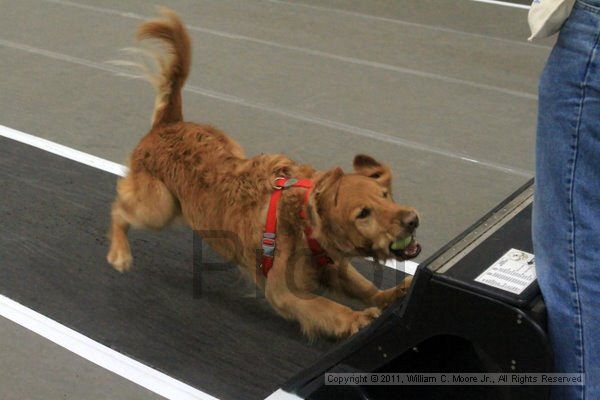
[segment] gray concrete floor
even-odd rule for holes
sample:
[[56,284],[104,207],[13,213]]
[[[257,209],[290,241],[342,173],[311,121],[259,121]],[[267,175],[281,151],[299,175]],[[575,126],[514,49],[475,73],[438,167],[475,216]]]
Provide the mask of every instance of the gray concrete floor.
[[[263,152],[284,152],[299,160],[325,169],[338,164],[348,169],[356,152],[369,153],[393,166],[395,198],[418,207],[423,221],[420,237],[426,257],[468,226],[532,176],[537,80],[552,43],[527,44],[526,10],[459,0],[303,0],[294,2],[286,0],[172,0],[166,3],[182,15],[193,37],[194,63],[183,100],[186,119],[214,123],[229,132],[251,155]],[[153,4],[140,0],[27,0],[0,2],[0,123],[120,163],[148,128],[154,99],[150,84],[121,76],[124,70],[105,61],[125,57],[118,49],[133,45],[133,33],[142,19],[155,15]],[[29,362],[33,371],[45,355],[24,357],[16,351],[2,352],[2,362]],[[0,375],[0,396],[12,396],[7,375]],[[6,339],[0,334],[0,348]],[[77,394],[76,398],[95,398]]]

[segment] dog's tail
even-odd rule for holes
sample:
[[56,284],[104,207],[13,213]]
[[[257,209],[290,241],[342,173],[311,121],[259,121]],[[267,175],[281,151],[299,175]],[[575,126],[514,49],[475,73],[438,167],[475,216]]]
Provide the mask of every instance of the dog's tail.
[[152,39],[157,39],[163,44],[163,50],[154,54],[158,71],[148,74],[148,78],[156,89],[156,97],[152,123],[153,127],[164,124],[179,122],[183,120],[181,91],[189,73],[191,61],[191,41],[185,26],[175,12],[162,6],[159,11],[165,17],[143,23],[137,30],[137,40]]

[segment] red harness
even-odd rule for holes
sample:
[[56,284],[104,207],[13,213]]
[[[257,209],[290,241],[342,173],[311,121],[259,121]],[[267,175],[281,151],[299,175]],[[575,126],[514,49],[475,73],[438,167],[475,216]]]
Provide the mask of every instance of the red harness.
[[[309,199],[310,193],[313,187],[313,183],[310,179],[278,178],[274,180],[275,185],[274,190],[271,195],[262,242],[263,253],[260,267],[265,277],[267,277],[269,270],[273,267],[274,255],[276,244],[277,213],[277,206],[282,194],[283,190],[292,187],[298,187],[307,189],[305,197],[305,204],[307,204]],[[332,258],[328,257],[325,251],[320,245],[317,240],[312,237],[312,227],[307,223],[304,232],[310,249],[312,253],[314,262],[319,266],[323,266],[333,264]],[[301,218],[306,220],[308,218],[303,207],[300,213]]]

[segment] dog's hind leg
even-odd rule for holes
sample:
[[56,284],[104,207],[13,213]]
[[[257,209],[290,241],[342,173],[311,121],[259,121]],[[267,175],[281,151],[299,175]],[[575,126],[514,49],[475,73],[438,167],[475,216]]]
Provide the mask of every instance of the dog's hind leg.
[[111,217],[111,225],[109,233],[110,247],[107,257],[107,261],[118,271],[123,272],[127,270],[131,267],[132,257],[127,234],[130,225],[127,219],[121,203],[117,197],[112,206]]
[[129,227],[155,229],[160,229],[170,224],[180,213],[179,203],[163,183],[146,172],[131,173],[126,177],[120,180],[117,185],[117,196],[112,206],[111,219],[111,226],[109,234],[110,244],[110,249],[107,256],[107,260],[116,270],[123,272],[129,269],[132,263],[132,257],[127,234]]

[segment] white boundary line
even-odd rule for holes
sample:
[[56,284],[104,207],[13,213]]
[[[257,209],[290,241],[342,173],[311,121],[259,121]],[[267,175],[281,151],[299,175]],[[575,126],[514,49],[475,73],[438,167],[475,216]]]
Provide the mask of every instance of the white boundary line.
[[[537,100],[537,95],[530,93],[487,84],[425,71],[409,68],[342,55],[334,54],[323,51],[298,46],[286,45],[281,43],[205,28],[189,25],[187,25],[188,30],[195,31],[239,41],[245,41],[302,53],[368,67],[380,69],[437,80],[448,83],[467,86],[485,90],[494,91],[521,98]],[[124,12],[113,9],[81,4],[65,0],[42,0],[42,1],[59,5],[79,8],[100,13],[104,13],[139,20],[146,20],[152,18],[129,12]],[[297,5],[294,3],[286,3],[288,4]],[[189,88],[190,84],[185,87]]]
[[[262,0],[274,3],[325,11],[352,16],[382,21],[419,28],[426,29],[460,35],[476,37],[504,42],[519,45],[525,45],[529,42],[515,40],[463,31],[439,26],[421,24],[393,18],[369,14],[345,9],[333,8],[289,0]],[[470,0],[474,2],[481,2],[510,7],[526,9],[530,9],[530,6],[500,1],[488,0]],[[549,46],[538,45],[534,47],[547,48]],[[44,0],[48,2],[53,0]]]
[[529,10],[532,7],[529,5],[521,4],[502,1],[494,0],[470,0],[470,1],[501,6],[516,8]]
[[[333,129],[351,134],[422,151],[454,159],[511,174],[531,178],[533,172],[519,168],[516,168],[490,161],[472,159],[464,155],[447,150],[404,139],[383,133],[338,122],[301,112],[287,110],[266,104],[253,102],[234,96],[209,90],[191,85],[187,86],[182,90],[249,108],[256,109]],[[0,45],[58,60],[112,73],[118,76],[133,78],[138,78],[106,63],[102,64],[60,53],[53,52],[6,40],[0,38]],[[531,99],[537,99],[537,95],[530,94]]]
[[294,394],[289,393],[285,391],[282,389],[278,389],[278,390],[274,392],[265,399],[266,400],[301,400],[301,398]]
[[124,176],[127,171],[127,167],[108,160],[103,159],[81,151],[61,145],[57,143],[23,132],[1,125],[0,126],[0,136],[2,136],[29,145],[74,161],[120,176]]
[[[262,0],[277,4],[330,12],[350,16],[397,24],[422,29],[464,36],[477,37],[483,39],[497,41],[515,45],[542,48],[550,48],[549,46],[534,44],[527,41],[521,41],[493,36],[462,31],[450,28],[416,23],[403,20],[373,15],[341,9],[320,6],[285,0]],[[289,46],[282,43],[262,40],[258,38],[235,34],[234,33],[192,26],[188,25],[188,29],[216,35],[233,39],[253,41],[257,43],[277,47],[286,48],[289,50],[302,52],[309,49],[303,47]],[[66,0],[40,0],[45,2],[95,11],[102,13],[108,13],[124,17],[144,20],[151,18],[136,13],[78,3]],[[328,54],[322,56],[332,55]]]
[[[419,264],[415,262],[409,260],[403,261],[398,261],[394,259],[387,259],[383,265],[389,268],[398,270],[407,274],[414,275]],[[371,262],[375,262],[372,257],[367,257],[366,260]]]
[[97,365],[133,382],[157,394],[172,400],[219,400],[214,397],[170,377],[103,345],[20,304],[0,294],[0,315],[26,328]]
[[407,260],[408,261],[398,261],[394,259],[390,259],[385,262],[385,266],[394,269],[401,271],[407,274],[414,275],[419,264],[415,262]]

